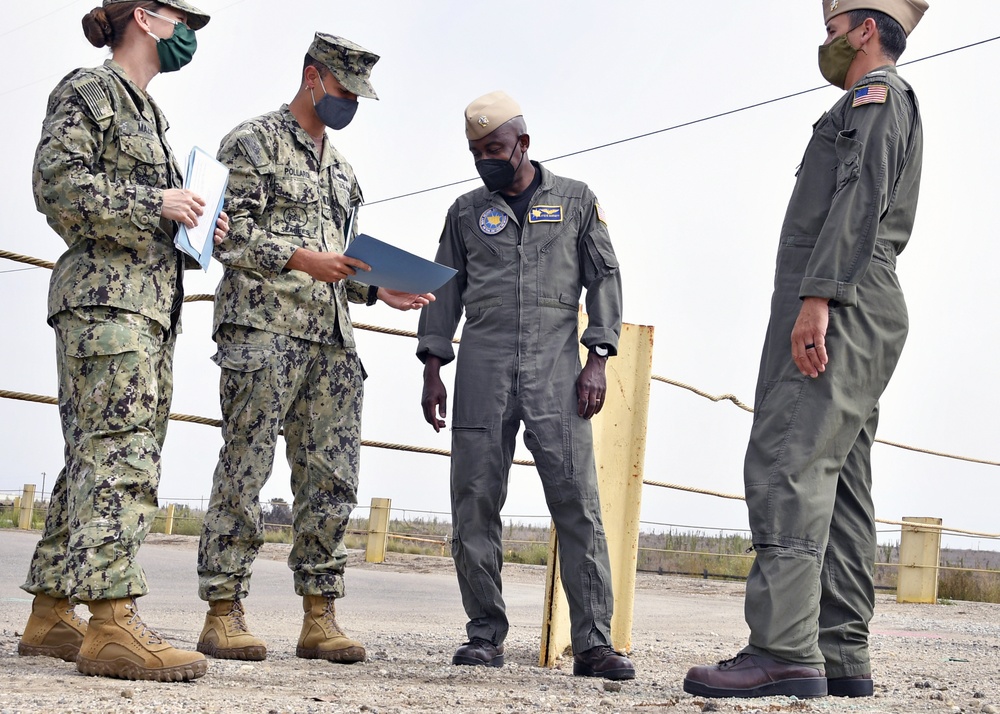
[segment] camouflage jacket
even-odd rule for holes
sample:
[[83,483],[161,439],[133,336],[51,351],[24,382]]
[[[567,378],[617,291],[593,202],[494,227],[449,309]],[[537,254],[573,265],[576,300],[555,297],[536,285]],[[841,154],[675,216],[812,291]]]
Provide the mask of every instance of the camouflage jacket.
[[226,266],[216,293],[213,333],[223,324],[235,324],[323,343],[355,347],[348,302],[366,302],[369,286],[351,281],[332,283],[320,282],[303,272],[284,268],[297,248],[343,253],[345,246],[344,232],[352,206],[360,202],[361,193],[351,167],[325,136],[321,157],[308,133],[298,123],[286,104],[281,109],[244,122],[223,138],[217,158],[231,169],[225,206],[230,219],[230,231],[225,241],[216,248],[215,256]]
[[171,311],[180,310],[180,254],[172,243],[177,224],[160,217],[163,189],[182,186],[180,169],[164,136],[169,126],[157,104],[128,78],[121,66],[109,59],[102,67],[75,70],[65,77],[51,93],[33,167],[33,188],[37,208],[69,247],[56,262],[51,278],[48,305],[48,317],[73,306],[111,306],[141,314],[169,328]]

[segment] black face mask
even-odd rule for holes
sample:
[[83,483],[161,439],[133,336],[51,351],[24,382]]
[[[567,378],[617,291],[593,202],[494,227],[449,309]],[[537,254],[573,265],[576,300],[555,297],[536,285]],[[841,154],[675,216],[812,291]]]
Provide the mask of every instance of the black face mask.
[[496,159],[483,159],[475,162],[477,170],[487,189],[491,192],[500,191],[510,186],[515,180],[516,172],[520,166],[524,156],[523,151],[517,166],[513,166],[510,162],[519,144],[520,136],[518,136],[514,147],[508,160]]

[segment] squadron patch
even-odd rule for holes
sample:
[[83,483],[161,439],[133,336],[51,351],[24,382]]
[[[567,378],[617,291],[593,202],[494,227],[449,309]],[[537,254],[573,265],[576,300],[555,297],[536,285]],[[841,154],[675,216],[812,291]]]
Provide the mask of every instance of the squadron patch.
[[607,225],[607,218],[606,213],[602,206],[598,203],[595,203],[596,214],[599,221]]
[[855,89],[852,108],[854,108],[868,104],[884,104],[887,100],[887,85],[883,84],[873,84]]
[[531,208],[528,214],[528,223],[555,222],[562,222],[562,206],[551,206],[539,205]]
[[507,224],[508,218],[507,214],[492,206],[482,213],[479,220],[479,225],[482,232],[487,235],[495,235],[501,232]]

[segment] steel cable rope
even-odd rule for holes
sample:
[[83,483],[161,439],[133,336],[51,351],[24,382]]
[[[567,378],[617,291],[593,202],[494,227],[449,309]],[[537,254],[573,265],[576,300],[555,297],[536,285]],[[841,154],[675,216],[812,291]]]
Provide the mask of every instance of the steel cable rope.
[[[746,111],[800,96],[826,88],[830,85],[823,85],[752,104],[663,128],[556,156],[542,161],[542,163],[550,163],[566,158],[630,142]],[[417,195],[473,181],[480,180],[477,176],[470,178],[451,182],[382,199],[366,202],[364,206],[370,206]],[[897,67],[902,67],[967,49],[998,40],[1000,35],[898,64]]]
[[[1000,462],[972,457],[963,456],[909,445],[884,439],[876,439],[875,442],[896,448],[939,457],[991,466],[1000,466]],[[650,379],[685,389],[714,402],[729,401],[741,409],[752,414],[754,410],[732,394],[713,395],[683,382],[654,374]],[[416,338],[417,334],[413,331],[370,325],[363,323],[354,323],[355,328],[388,335]],[[48,261],[3,250],[0,250],[0,257],[41,267],[52,268],[54,264]],[[214,296],[210,294],[193,294],[184,297],[184,302],[214,301]],[[515,460],[515,464],[532,466],[534,462],[530,460]],[[190,421],[199,417],[191,417],[187,419],[177,419],[183,421]],[[399,444],[380,448],[399,448]],[[461,342],[458,338],[453,338],[452,342],[457,344]],[[427,453],[440,453],[437,451],[428,451]],[[441,452],[445,455],[450,455],[450,452]]]

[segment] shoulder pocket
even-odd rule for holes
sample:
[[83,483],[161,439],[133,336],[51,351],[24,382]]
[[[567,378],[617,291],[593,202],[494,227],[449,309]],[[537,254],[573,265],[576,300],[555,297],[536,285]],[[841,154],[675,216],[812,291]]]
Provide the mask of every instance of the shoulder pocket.
[[837,182],[836,191],[840,191],[849,183],[856,180],[860,177],[860,154],[863,149],[863,144],[855,139],[856,129],[841,131],[837,136],[835,145],[838,163],[837,168]]

